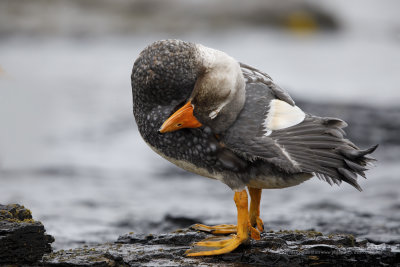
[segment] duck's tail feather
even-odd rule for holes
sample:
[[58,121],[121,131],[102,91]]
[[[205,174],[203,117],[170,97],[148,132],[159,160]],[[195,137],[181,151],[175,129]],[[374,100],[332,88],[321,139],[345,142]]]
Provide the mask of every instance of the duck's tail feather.
[[349,140],[344,138],[345,133],[342,129],[348,125],[344,121],[334,118],[323,118],[312,116],[307,116],[305,120],[301,123],[292,127],[279,131],[274,132],[271,136],[284,148],[292,160],[297,163],[302,172],[307,172],[311,173],[330,184],[339,184],[343,181],[351,185],[360,191],[362,190],[357,181],[358,174],[366,179],[365,172],[371,164],[376,160],[368,155],[375,151],[378,145],[372,147],[367,149],[361,150]]

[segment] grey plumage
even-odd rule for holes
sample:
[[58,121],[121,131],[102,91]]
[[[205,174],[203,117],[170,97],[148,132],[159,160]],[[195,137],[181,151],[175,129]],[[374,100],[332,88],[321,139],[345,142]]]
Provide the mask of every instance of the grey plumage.
[[[307,114],[303,122],[288,128],[274,131],[267,137],[265,128],[260,127],[250,135],[248,129],[254,129],[263,122],[268,114],[266,106],[275,96],[271,88],[262,83],[256,83],[247,85],[247,102],[237,121],[228,132],[225,141],[227,145],[250,160],[255,158],[264,160],[284,172],[292,174],[303,172],[313,174],[331,184],[339,184],[343,181],[361,190],[356,180],[358,175],[365,177],[366,165],[375,159],[365,157],[375,150],[377,146],[365,150],[361,150],[349,140],[344,138],[345,133],[342,129],[348,125],[344,121],[334,118],[324,118]],[[263,110],[262,115],[254,110]]]
[[295,103],[287,91],[281,88],[276,84],[272,81],[272,79],[268,74],[257,69],[253,67],[243,63],[239,63],[242,69],[243,75],[246,80],[246,83],[249,84],[259,83],[264,84],[272,91],[276,98],[284,101],[288,103],[293,106]]
[[[195,44],[174,40],[157,41],[146,48],[135,62],[132,72],[133,111],[140,132],[144,140],[159,154],[181,167],[204,176],[221,180],[233,189],[241,189],[250,184],[254,187],[267,188],[278,188],[296,185],[308,179],[313,175],[332,184],[339,184],[343,181],[361,190],[356,180],[358,175],[365,177],[366,168],[374,159],[367,156],[375,150],[376,146],[362,151],[345,137],[344,127],[348,126],[344,121],[334,118],[323,118],[307,114],[302,122],[295,125],[268,133],[264,126],[271,100],[278,99],[294,107],[294,102],[288,93],[273,82],[269,75],[245,64],[239,63],[246,83],[245,88],[246,99],[243,108],[235,111],[235,122],[226,130],[215,135],[213,123],[218,123],[218,117],[204,123],[202,128],[185,129],[160,135],[157,130],[167,118],[187,101],[191,95],[199,76],[204,69]],[[222,109],[221,114],[230,111]]]

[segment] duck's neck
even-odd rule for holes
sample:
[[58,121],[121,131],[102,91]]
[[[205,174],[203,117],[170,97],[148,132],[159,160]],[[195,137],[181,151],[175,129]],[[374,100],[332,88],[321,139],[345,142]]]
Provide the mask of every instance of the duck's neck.
[[240,65],[237,61],[223,52],[202,46],[198,45],[198,50],[203,63],[204,68],[201,74],[198,78],[192,96],[195,109],[195,115],[199,116],[199,121],[206,125],[210,126],[216,133],[223,133],[233,123],[243,107],[245,100],[245,82]]

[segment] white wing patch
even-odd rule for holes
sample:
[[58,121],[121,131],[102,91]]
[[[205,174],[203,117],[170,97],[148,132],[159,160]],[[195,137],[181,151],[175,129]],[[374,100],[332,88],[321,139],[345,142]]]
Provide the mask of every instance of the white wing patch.
[[277,99],[273,99],[270,103],[267,117],[264,122],[264,126],[266,131],[267,131],[266,136],[270,135],[272,131],[287,128],[298,124],[302,122],[305,118],[305,114],[300,108],[296,106],[292,106],[285,102]]

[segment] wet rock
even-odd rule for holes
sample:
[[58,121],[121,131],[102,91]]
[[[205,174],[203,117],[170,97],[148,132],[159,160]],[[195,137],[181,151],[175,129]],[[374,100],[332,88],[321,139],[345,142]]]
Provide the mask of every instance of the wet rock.
[[150,222],[148,226],[147,227],[151,229],[157,229],[157,232],[169,232],[175,230],[173,229],[182,228],[186,228],[196,223],[203,223],[201,219],[181,216],[175,216],[168,214],[160,221],[154,222]]
[[189,229],[183,229],[168,234],[152,235],[147,235],[130,233],[122,236],[115,242],[83,247],[66,251],[62,250],[44,256],[42,264],[46,266],[149,266],[159,265],[178,266],[227,266],[250,265],[273,266],[343,265],[360,266],[368,265],[375,266],[383,266],[387,265],[394,266],[400,262],[400,244],[382,244],[378,245],[369,243],[364,239],[357,240],[351,235],[327,235],[314,231],[283,231],[262,233],[260,241],[251,241],[247,244],[241,246],[231,253],[212,257],[185,257],[184,253],[192,244],[209,236],[209,234],[193,231]]
[[194,231],[190,231],[186,229],[187,230],[178,230],[171,233],[155,235],[151,234],[147,235],[139,234],[129,234],[118,237],[117,243],[143,244],[156,245],[180,245],[184,246],[198,241],[207,237],[208,236],[206,233]]
[[55,239],[51,236],[45,234],[45,229],[41,222],[33,220],[32,217],[31,212],[23,206],[17,204],[7,205],[0,205],[0,264],[31,264],[40,260],[45,253],[51,252],[51,244]]

